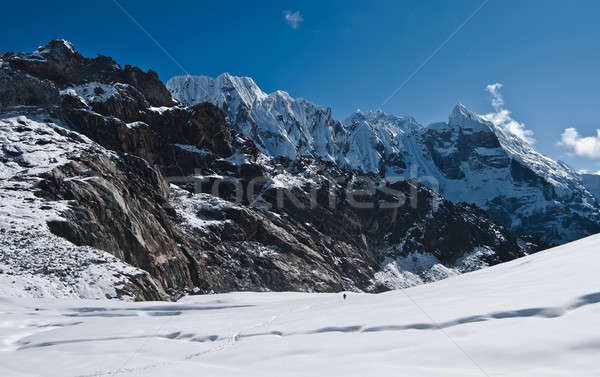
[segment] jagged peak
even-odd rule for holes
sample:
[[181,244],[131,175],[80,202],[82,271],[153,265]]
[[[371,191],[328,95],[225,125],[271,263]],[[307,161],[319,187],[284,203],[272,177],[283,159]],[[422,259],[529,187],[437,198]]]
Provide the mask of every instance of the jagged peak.
[[215,78],[216,81],[221,81],[235,83],[244,85],[244,86],[253,88],[253,89],[261,91],[261,90],[252,78],[247,76],[236,76],[229,73],[225,72]]
[[78,55],[78,53],[74,46],[70,41],[63,39],[56,39],[52,40],[43,46],[39,46],[35,52],[36,53],[44,56],[51,55]]
[[182,90],[192,87],[193,96],[198,98],[180,98],[189,105],[201,98],[204,100],[212,100],[216,96],[225,95],[233,90],[237,92],[242,101],[249,107],[257,100],[264,100],[267,96],[250,77],[236,76],[226,72],[214,78],[202,75],[194,76],[190,75],[180,76],[175,76],[168,80],[166,85],[169,90],[174,91]]
[[449,116],[449,119],[460,117],[466,117],[473,118],[477,115],[476,114],[470,110],[463,104],[459,102],[455,106],[451,112]]
[[474,131],[493,131],[494,127],[492,123],[485,119],[481,116],[467,108],[466,106],[459,102],[453,109],[449,116],[448,126],[453,127],[458,127],[470,129]]
[[387,114],[380,109],[363,111],[357,108],[347,119],[347,121],[351,121],[359,119],[362,120],[373,120],[379,118],[404,118],[390,114]]
[[[287,101],[294,101],[294,100],[290,95],[288,92],[281,90],[276,90],[275,92],[271,93],[271,95],[279,97]],[[301,98],[296,99],[301,102],[309,102]]]
[[207,76],[195,76],[189,75],[172,77],[166,84],[167,87],[177,99],[189,105],[196,102],[200,99],[212,102],[221,103],[229,93],[235,92],[241,101],[248,107],[253,107],[257,103],[266,102],[282,102],[287,106],[295,103],[307,108],[312,108],[316,111],[323,111],[327,116],[331,116],[331,109],[327,107],[323,107],[301,97],[295,98],[290,95],[287,91],[281,90],[277,90],[268,94],[263,91],[251,77],[243,76],[236,76],[226,72],[214,78]]
[[347,125],[351,125],[357,123],[367,122],[373,127],[377,128],[386,127],[396,127],[405,131],[422,127],[413,117],[390,114],[386,113],[380,109],[364,111],[358,109],[342,122]]

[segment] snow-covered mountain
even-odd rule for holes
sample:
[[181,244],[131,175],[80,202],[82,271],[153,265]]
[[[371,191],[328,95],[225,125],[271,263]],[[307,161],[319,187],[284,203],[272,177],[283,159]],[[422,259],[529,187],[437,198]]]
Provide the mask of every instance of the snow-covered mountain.
[[279,90],[269,94],[264,93],[250,77],[235,77],[225,72],[216,78],[201,76],[179,76],[171,78],[166,85],[175,98],[188,106],[209,101],[224,110],[230,122],[235,129],[253,140],[263,153],[273,156],[282,156],[293,159],[299,156],[311,156],[366,173],[375,173],[379,171],[384,160],[390,161],[401,149],[398,143],[398,136],[407,131],[422,127],[413,119],[406,117],[389,116],[382,112],[356,113],[348,119],[348,127],[333,119],[330,109],[316,105],[301,98],[294,99],[286,92]]
[[432,181],[438,185],[443,196],[452,201],[464,201],[476,204],[489,212],[491,216],[508,227],[517,235],[533,234],[547,244],[559,244],[600,231],[600,216],[598,202],[585,186],[576,171],[539,153],[519,138],[506,132],[459,104],[450,115],[448,123],[437,123],[411,134],[405,142],[410,152],[405,158],[419,168],[417,176],[424,178],[423,182]]
[[236,77],[225,73],[214,79],[203,76],[194,77],[188,76],[174,77],[166,83],[174,98],[186,104],[191,105],[203,102],[210,102],[225,110],[231,123],[244,135],[252,138],[263,152],[273,156],[283,156],[293,159],[299,155],[314,154],[323,160],[336,161],[336,123],[332,118],[330,110],[313,104],[302,99],[292,99],[287,92],[279,91],[268,94],[264,93],[250,77]]
[[[0,57],[0,242],[0,282],[10,285],[1,291],[11,295],[37,296],[122,297],[151,300],[177,297],[188,292],[204,293],[246,290],[309,291],[328,292],[346,290],[378,292],[427,282],[511,260],[527,253],[512,234],[476,206],[444,200],[426,187],[406,180],[380,186],[368,199],[367,208],[351,204],[348,197],[359,173],[344,167],[347,160],[358,161],[371,142],[394,145],[398,135],[418,127],[415,121],[374,113],[347,127],[333,120],[329,111],[280,92],[266,96],[249,80],[223,76],[213,97],[229,112],[225,113],[209,102],[188,107],[176,103],[155,73],[128,66],[122,67],[108,57],[84,58],[67,41],[55,40],[31,53],[1,53]],[[378,148],[373,168],[387,157],[385,148]],[[344,178],[331,184],[330,176]]]
[[385,114],[381,110],[376,111],[362,112],[358,110],[345,120],[344,124],[345,130],[344,137],[339,145],[342,157],[339,161],[341,164],[364,173],[383,173],[387,176],[396,172],[406,170],[406,163],[398,158],[405,149],[405,139],[408,135],[423,127],[413,118]]
[[204,102],[210,102],[220,107],[227,115],[233,127],[256,142],[264,153],[273,156],[310,156],[322,160],[335,162],[338,166],[380,176],[392,181],[416,178],[422,183],[437,189],[446,198],[455,202],[469,202],[484,208],[496,219],[522,237],[534,236],[545,244],[557,244],[583,237],[600,231],[599,203],[586,187],[578,174],[565,164],[557,162],[537,152],[527,143],[495,126],[483,117],[458,104],[451,112],[448,121],[422,126],[413,118],[390,115],[379,111],[362,112],[358,110],[342,123],[333,119],[330,110],[301,99],[294,99],[281,90],[267,95],[250,79],[223,74],[215,79],[202,76],[187,76],[175,77],[168,81],[167,86],[174,98],[188,105]]

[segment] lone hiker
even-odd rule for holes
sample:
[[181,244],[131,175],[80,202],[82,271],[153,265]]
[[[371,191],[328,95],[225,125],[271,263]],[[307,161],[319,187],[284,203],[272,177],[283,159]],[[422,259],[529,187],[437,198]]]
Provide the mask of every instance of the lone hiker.
[[347,296],[345,292],[343,295],[343,300],[346,300]]

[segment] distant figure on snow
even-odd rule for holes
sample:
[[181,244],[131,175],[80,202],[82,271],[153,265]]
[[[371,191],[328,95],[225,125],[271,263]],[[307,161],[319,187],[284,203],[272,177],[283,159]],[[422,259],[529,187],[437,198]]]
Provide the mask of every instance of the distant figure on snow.
[[347,296],[345,292],[343,295],[343,300],[346,300]]

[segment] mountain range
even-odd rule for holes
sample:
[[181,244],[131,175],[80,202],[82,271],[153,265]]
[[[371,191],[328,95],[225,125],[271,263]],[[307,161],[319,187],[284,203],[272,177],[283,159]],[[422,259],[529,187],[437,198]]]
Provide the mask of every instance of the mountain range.
[[460,103],[451,111],[448,121],[422,126],[413,118],[385,114],[381,111],[356,112],[342,122],[333,119],[330,110],[301,99],[294,99],[281,90],[267,95],[249,78],[224,74],[216,78],[187,76],[174,77],[167,82],[167,87],[175,99],[187,105],[209,102],[221,108],[234,128],[254,141],[263,153],[293,159],[299,156],[309,156],[316,159],[333,162],[339,166],[366,174],[374,174],[392,182],[414,178],[437,191],[445,198],[454,202],[469,202],[486,210],[492,218],[506,227],[516,236],[526,238],[534,237],[545,245],[556,245],[599,232],[599,204],[582,176],[565,164],[553,160],[539,153],[528,143],[496,126]]
[[31,296],[119,297],[139,300],[176,298],[184,294],[254,290],[336,291],[347,290],[373,292],[406,287],[489,266],[600,231],[599,204],[589,180],[565,165],[537,153],[531,146],[459,104],[452,111],[447,122],[423,126],[414,119],[386,114],[380,111],[356,112],[343,122],[334,119],[330,110],[279,91],[266,95],[251,79],[224,74],[216,78],[187,76],[171,78],[165,86],[154,71],[119,64],[107,56],[83,57],[69,41],[55,40],[31,53],[0,53],[0,238],[2,245],[0,280],[11,294]]

